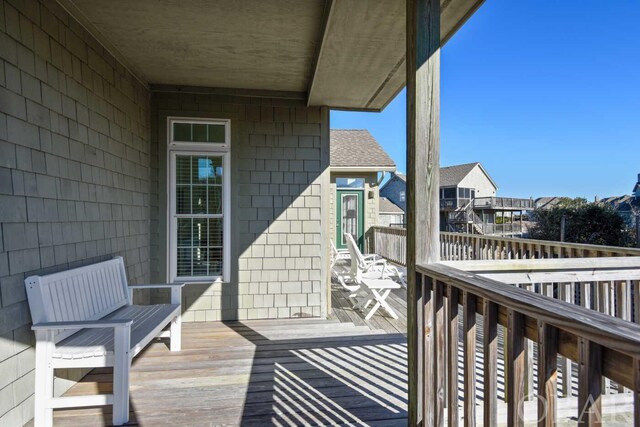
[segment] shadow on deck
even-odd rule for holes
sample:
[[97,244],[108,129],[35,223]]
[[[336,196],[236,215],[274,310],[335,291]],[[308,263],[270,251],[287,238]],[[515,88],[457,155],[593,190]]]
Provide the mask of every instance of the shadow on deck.
[[[406,339],[400,334],[387,334],[335,320],[297,319],[215,323],[183,323],[183,351],[171,353],[163,342],[155,342],[134,360],[131,373],[131,406],[130,425],[236,425],[250,426],[277,425],[406,425],[407,404]],[[109,425],[111,418],[111,407],[54,411],[54,425]],[[68,391],[67,395],[111,393],[111,374],[109,369],[96,369]]]

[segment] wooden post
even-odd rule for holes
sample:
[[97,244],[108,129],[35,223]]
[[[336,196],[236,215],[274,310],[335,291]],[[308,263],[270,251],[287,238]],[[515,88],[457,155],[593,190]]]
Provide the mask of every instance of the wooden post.
[[[422,406],[424,401],[428,405],[433,405],[433,399],[424,399],[425,380],[419,368],[419,359],[428,360],[422,352],[419,343],[424,337],[424,324],[418,324],[418,310],[421,310],[422,297],[415,287],[417,277],[416,264],[431,263],[439,261],[439,176],[440,56],[440,0],[407,0],[406,53],[407,107],[407,236],[408,297],[407,312],[409,418],[409,425],[433,425],[433,420],[423,419]],[[435,408],[429,408],[431,414]]]
[[565,241],[566,221],[566,215],[562,215],[561,219],[560,230],[560,241],[563,242]]

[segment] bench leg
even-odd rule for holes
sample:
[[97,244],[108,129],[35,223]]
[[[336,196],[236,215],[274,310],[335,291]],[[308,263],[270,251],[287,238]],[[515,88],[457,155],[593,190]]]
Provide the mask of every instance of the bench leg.
[[53,399],[53,390],[54,372],[50,362],[51,353],[53,348],[53,334],[49,331],[36,331],[36,365],[34,407],[35,411],[34,416],[34,427],[52,427],[53,410],[51,407],[51,399]]
[[[181,312],[171,321],[170,330],[170,351],[181,351]],[[174,287],[171,291],[171,304],[181,304],[181,287]]]
[[113,424],[117,426],[125,424],[129,421],[129,395],[130,373],[130,324],[125,327],[119,327],[115,328],[114,344],[114,354],[115,360],[113,372]]
[[170,329],[170,351],[181,351],[181,315],[177,315],[171,322]]

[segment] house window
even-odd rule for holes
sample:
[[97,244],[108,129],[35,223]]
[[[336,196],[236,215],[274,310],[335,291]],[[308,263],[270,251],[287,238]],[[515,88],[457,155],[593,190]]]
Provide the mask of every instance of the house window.
[[355,189],[353,188],[361,189],[365,187],[365,178],[336,178],[336,188],[346,188]]
[[229,190],[229,121],[169,119],[170,192],[169,229],[169,273],[171,281],[229,281],[229,255],[230,251],[229,232],[230,217]]
[[449,199],[455,199],[456,197],[456,188],[454,187],[448,187],[443,189],[443,194],[444,198]]
[[400,202],[405,202],[406,200],[406,195],[405,191],[400,191],[399,194],[399,198]]

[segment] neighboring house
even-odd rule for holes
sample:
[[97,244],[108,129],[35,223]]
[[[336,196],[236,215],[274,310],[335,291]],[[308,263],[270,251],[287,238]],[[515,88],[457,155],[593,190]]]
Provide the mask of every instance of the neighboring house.
[[331,129],[330,134],[330,235],[338,248],[346,248],[343,233],[348,232],[352,234],[364,251],[364,237],[370,226],[378,225],[378,213],[379,185],[385,173],[395,171],[396,167],[394,162],[367,130]]
[[[525,211],[533,209],[533,202],[529,199],[496,197],[497,185],[479,162],[471,163],[440,168],[440,228],[444,231],[460,231],[494,235],[521,235],[524,231],[522,227],[521,220]],[[406,177],[401,174],[394,174],[381,189],[379,194],[406,211]]]
[[633,188],[631,195],[615,196],[603,198],[600,202],[609,205],[614,209],[624,218],[626,223],[630,226],[635,225],[637,220],[640,220],[640,174],[638,174],[638,179]]
[[377,225],[381,226],[390,227],[405,227],[405,214],[403,210],[398,206],[385,197],[379,197],[379,219]]

